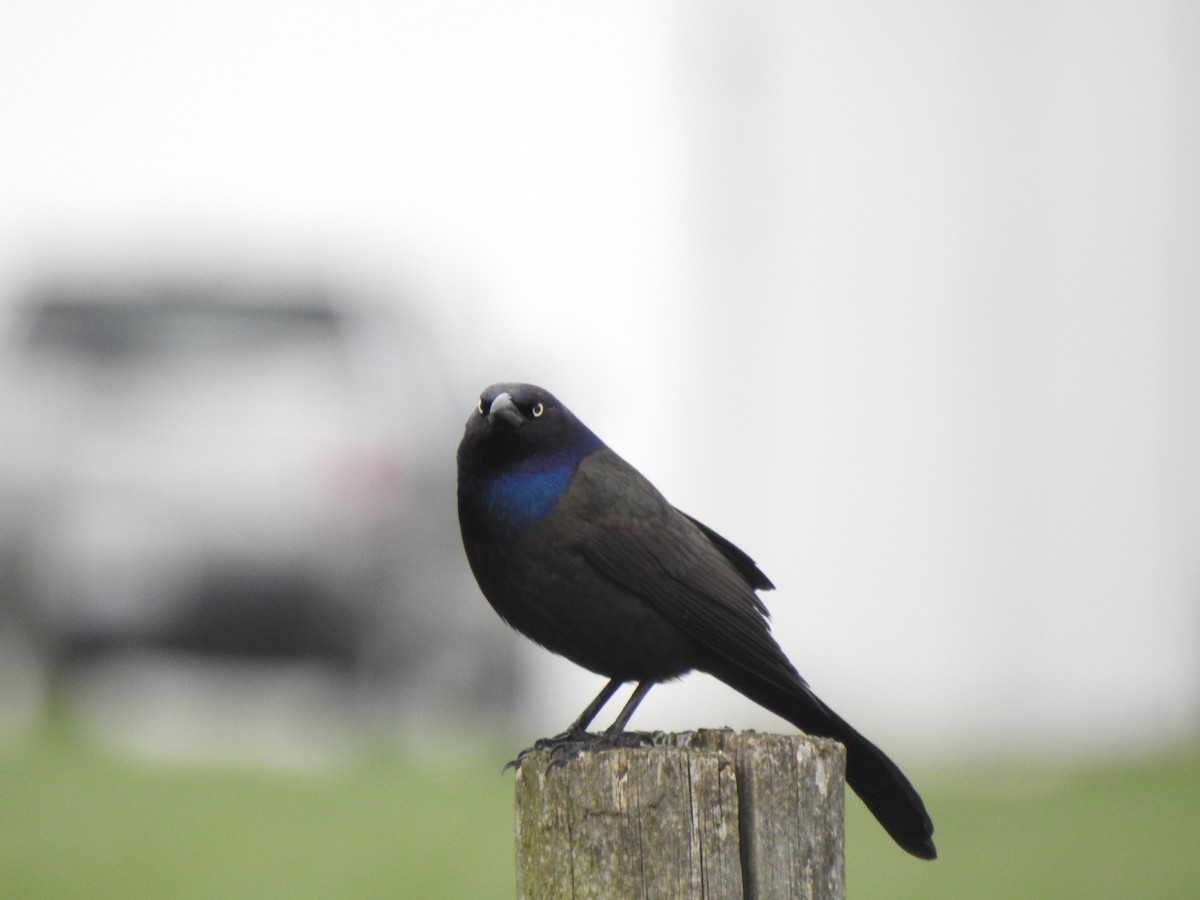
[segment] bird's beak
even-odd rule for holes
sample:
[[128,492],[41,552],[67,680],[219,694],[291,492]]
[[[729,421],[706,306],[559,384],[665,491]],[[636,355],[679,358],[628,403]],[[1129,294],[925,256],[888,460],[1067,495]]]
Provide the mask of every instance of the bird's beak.
[[494,398],[489,408],[488,417],[490,421],[500,420],[512,427],[517,428],[521,427],[525,421],[524,417],[514,403],[510,395],[506,392],[502,392]]

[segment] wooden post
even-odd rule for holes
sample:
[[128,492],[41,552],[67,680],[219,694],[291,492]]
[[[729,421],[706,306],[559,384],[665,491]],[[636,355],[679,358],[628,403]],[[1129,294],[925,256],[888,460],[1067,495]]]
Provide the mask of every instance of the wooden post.
[[529,755],[516,773],[517,894],[524,900],[590,900],[594,898],[802,898],[829,900],[844,898],[844,747],[832,740],[805,736],[709,730],[676,734],[654,733],[651,746],[587,752],[551,769],[549,751]]

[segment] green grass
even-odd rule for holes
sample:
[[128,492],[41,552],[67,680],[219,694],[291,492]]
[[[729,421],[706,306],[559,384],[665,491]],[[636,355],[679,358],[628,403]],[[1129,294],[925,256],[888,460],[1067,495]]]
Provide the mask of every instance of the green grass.
[[[142,765],[109,756],[60,728],[0,749],[0,892],[6,898],[356,898],[393,897],[512,898],[512,778],[497,774],[502,749],[441,763],[388,752],[356,765],[315,775]],[[929,865],[897,850],[856,800],[847,800],[848,893],[855,898],[1200,897],[1200,752],[1127,764],[1081,768],[1063,764],[1019,767],[983,766],[923,774],[918,779],[936,821],[940,860]]]
[[389,754],[346,769],[314,775],[214,769],[148,767],[113,758],[59,733],[0,753],[0,894],[7,898],[233,898],[512,897],[514,880],[512,849],[512,779],[499,776],[500,750],[486,758],[456,758],[446,765]]
[[1135,762],[971,767],[918,779],[935,822],[939,860],[928,864],[889,850],[888,839],[856,798],[847,800],[847,880],[849,896],[872,898],[1090,898],[1200,898],[1200,751]]

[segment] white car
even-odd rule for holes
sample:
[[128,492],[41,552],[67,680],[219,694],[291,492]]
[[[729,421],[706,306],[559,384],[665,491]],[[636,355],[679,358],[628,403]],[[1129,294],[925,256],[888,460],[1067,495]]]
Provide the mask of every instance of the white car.
[[[308,285],[132,282],[60,285],[32,292],[16,317],[0,365],[0,623],[19,623],[55,670],[123,649],[151,646],[226,657],[317,659],[393,683],[424,655],[480,656],[464,651],[479,600],[466,578],[453,519],[453,462],[458,408],[426,343],[392,314]],[[494,693],[512,687],[509,659],[495,646],[493,671],[478,674],[477,687]]]

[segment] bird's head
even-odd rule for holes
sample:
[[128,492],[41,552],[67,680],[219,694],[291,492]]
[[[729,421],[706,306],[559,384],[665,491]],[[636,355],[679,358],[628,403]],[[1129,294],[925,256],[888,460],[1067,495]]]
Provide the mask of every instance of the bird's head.
[[477,406],[468,419],[460,450],[460,457],[465,454],[473,464],[488,469],[527,465],[539,460],[561,462],[569,460],[576,462],[594,450],[603,446],[602,442],[548,391],[535,385],[518,383],[498,383],[490,386],[481,393]]

